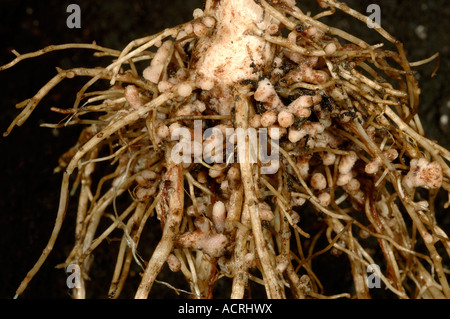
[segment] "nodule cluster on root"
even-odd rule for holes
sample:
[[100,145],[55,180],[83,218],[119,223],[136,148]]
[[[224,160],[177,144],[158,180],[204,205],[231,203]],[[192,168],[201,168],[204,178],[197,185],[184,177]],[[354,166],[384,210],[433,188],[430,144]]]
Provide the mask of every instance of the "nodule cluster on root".
[[[417,112],[419,90],[401,44],[380,27],[375,29],[397,50],[384,49],[321,22],[321,18],[339,11],[365,23],[366,17],[335,0],[317,1],[324,10],[315,16],[305,13],[291,1],[206,0],[204,10],[196,9],[192,21],[134,41],[120,52],[91,44],[84,47],[96,50],[98,56],[111,55],[116,59],[106,68],[62,70],[31,99],[26,101],[22,112],[7,131],[23,123],[45,95],[66,77],[87,76],[92,78],[80,91],[72,109],[52,109],[71,116],[63,125],[84,125],[79,141],[61,158],[58,170],[64,172],[58,218],[47,247],[16,293],[20,295],[47,257],[59,233],[69,198],[70,176],[75,172],[79,193],[74,246],[64,265],[77,264],[83,274],[81,287],[74,290],[74,297],[84,298],[89,287],[88,275],[95,249],[118,228],[122,234],[109,290],[110,297],[119,297],[133,264],[142,267],[142,279],[136,293],[136,298],[147,298],[166,264],[171,271],[181,271],[193,296],[197,298],[212,298],[218,281],[229,281],[231,298],[241,298],[251,294],[250,280],[259,284],[269,298],[332,298],[345,297],[370,298],[366,272],[382,255],[387,269],[378,275],[390,292],[401,298],[450,297],[447,275],[435,244],[441,242],[447,255],[450,251],[448,236],[433,220],[433,195],[426,199],[420,189],[449,190],[448,151],[425,137]],[[345,287],[340,295],[327,296],[326,283],[314,272],[316,258],[324,254],[346,254],[353,288]],[[141,242],[147,224],[158,225],[163,235],[153,242]],[[114,172],[94,181],[93,171],[105,161],[114,166]],[[109,82],[104,91],[87,92],[91,85],[101,79]],[[427,253],[414,251],[417,237],[423,238]],[[417,234],[411,235],[404,219],[411,221]],[[100,220],[111,219],[108,229],[100,229]],[[42,51],[19,57],[5,68]],[[178,293],[177,283],[165,283]],[[263,170],[273,163],[276,170]],[[376,248],[367,240],[376,238]]]

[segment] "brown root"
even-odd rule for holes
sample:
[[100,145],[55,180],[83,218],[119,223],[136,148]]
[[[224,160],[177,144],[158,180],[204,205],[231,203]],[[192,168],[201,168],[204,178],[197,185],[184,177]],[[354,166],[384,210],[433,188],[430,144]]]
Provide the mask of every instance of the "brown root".
[[[268,298],[371,298],[372,279],[379,280],[392,296],[400,298],[450,298],[449,271],[442,263],[450,257],[450,241],[446,232],[436,223],[434,197],[439,190],[450,192],[449,151],[426,138],[418,115],[419,89],[411,68],[430,60],[409,63],[401,43],[378,25],[373,29],[396,47],[396,51],[385,50],[341,30],[325,25],[319,19],[340,10],[366,24],[368,18],[335,0],[321,0],[320,5],[328,9],[312,17],[288,1],[250,1],[241,22],[226,20],[243,2],[239,0],[206,1],[205,11],[197,10],[193,21],[132,42],[122,51],[110,50],[94,44],[52,46],[36,52],[17,56],[11,63],[0,67],[1,71],[21,61],[55,50],[79,48],[96,50],[97,55],[115,56],[115,60],[106,68],[60,70],[35,96],[18,105],[22,110],[3,135],[23,124],[44,97],[64,79],[79,76],[91,78],[80,91],[72,108],[52,110],[67,116],[64,122],[44,126],[84,125],[80,139],[61,159],[56,172],[64,171],[59,208],[53,232],[42,254],[16,291],[20,296],[43,264],[54,246],[66,213],[72,174],[80,186],[74,247],[62,266],[77,265],[80,269],[81,287],[75,289],[74,298],[85,298],[93,253],[115,231],[120,231],[121,237],[115,266],[109,289],[110,297],[117,298],[123,290],[132,267],[137,265],[143,273],[135,298],[148,298],[154,283],[161,283],[178,293],[187,293],[196,298],[214,298],[214,287],[221,281],[228,282],[230,298],[246,298],[260,284]],[[321,260],[329,260],[343,254],[348,259],[346,270],[353,287],[343,287],[342,293],[328,295],[327,284],[316,271]],[[171,271],[181,271],[191,291],[157,279],[167,262]],[[161,228],[162,236],[150,242],[141,242],[145,226],[151,223]],[[93,172],[104,163],[110,163],[116,170],[97,181],[93,179]],[[93,83],[107,80],[105,91],[88,92]],[[238,44],[221,47],[225,34]],[[148,68],[138,71],[136,63],[149,60]],[[109,220],[110,226],[100,231],[100,221]],[[333,272],[333,265],[325,263],[320,266]]]

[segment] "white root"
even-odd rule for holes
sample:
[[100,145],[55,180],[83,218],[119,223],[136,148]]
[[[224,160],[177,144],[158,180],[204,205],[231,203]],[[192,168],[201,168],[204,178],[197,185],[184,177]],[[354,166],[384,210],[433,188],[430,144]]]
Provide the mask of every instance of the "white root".
[[151,62],[150,66],[146,68],[143,72],[143,77],[149,81],[157,84],[160,80],[161,75],[163,71],[165,63],[169,56],[171,46],[173,45],[172,41],[166,40],[158,50]]

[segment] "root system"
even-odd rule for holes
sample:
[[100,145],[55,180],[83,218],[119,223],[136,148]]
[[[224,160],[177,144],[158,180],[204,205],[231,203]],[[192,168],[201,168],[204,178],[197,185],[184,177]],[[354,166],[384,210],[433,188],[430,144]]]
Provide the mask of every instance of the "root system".
[[[369,19],[336,0],[319,1],[323,11],[314,16],[305,13],[290,0],[269,1],[207,0],[204,10],[196,9],[193,20],[150,36],[133,41],[121,51],[104,48],[94,43],[57,45],[18,57],[0,70],[12,67],[20,61],[53,51],[74,48],[93,50],[98,57],[112,57],[112,63],[105,68],[79,68],[61,70],[34,96],[17,105],[22,110],[4,134],[23,124],[44,97],[64,79],[78,77],[89,79],[77,94],[74,105],[69,108],[52,108],[63,116],[61,123],[44,125],[53,129],[79,124],[83,129],[78,142],[63,155],[56,170],[62,173],[61,197],[55,226],[47,246],[16,292],[19,297],[39,270],[54,246],[63,222],[76,223],[73,249],[62,266],[76,265],[80,272],[80,287],[73,290],[74,298],[85,298],[90,285],[89,274],[92,258],[97,248],[113,235],[121,234],[119,250],[110,251],[117,258],[109,289],[110,298],[119,298],[134,263],[141,267],[141,283],[136,289],[136,298],[147,298],[163,267],[182,272],[190,291],[182,291],[170,280],[163,283],[188,298],[215,298],[216,286],[228,287],[227,298],[249,298],[258,285],[263,287],[268,298],[371,298],[371,285],[378,282],[397,298],[450,298],[449,269],[442,263],[450,257],[450,242],[447,232],[436,223],[435,215],[443,211],[433,203],[438,191],[450,192],[449,151],[426,138],[418,114],[420,92],[412,68],[428,61],[409,63],[402,44],[378,25],[372,26],[393,49],[384,48],[384,44],[370,44],[346,32],[323,23],[322,18],[341,10],[363,26]],[[326,295],[327,284],[316,271],[317,267],[334,272],[333,257],[348,259],[346,272],[352,283],[338,294]],[[78,195],[77,220],[64,220],[71,192]],[[141,242],[148,224],[160,225],[162,235],[153,241]],[[251,131],[268,132],[268,138],[243,136],[238,133]],[[107,165],[111,173],[94,180],[94,171]],[[255,158],[255,142],[271,155]],[[106,219],[110,226],[103,229],[98,226]],[[89,90],[103,83],[105,90]]]

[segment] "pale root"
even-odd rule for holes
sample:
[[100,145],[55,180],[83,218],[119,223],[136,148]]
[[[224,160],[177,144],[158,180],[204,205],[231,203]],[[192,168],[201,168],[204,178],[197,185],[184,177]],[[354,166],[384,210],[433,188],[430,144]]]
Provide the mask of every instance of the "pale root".
[[170,49],[173,43],[171,40],[166,40],[157,51],[149,66],[143,72],[143,77],[147,80],[154,83],[158,83],[160,79],[163,69],[165,63],[169,55]]

